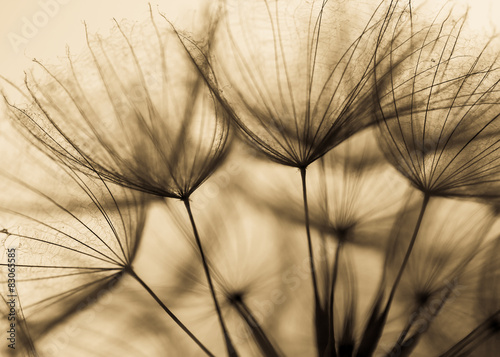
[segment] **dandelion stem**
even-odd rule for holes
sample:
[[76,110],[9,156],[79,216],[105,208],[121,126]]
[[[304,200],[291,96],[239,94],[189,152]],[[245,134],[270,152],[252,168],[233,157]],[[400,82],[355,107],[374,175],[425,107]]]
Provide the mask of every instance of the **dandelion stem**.
[[[332,351],[331,355],[336,356],[335,344],[335,340],[334,317],[334,305],[335,289],[338,273],[339,260],[340,256],[340,252],[342,248],[342,244],[343,244],[340,238],[336,249],[335,258],[332,276],[329,304],[330,320],[329,331],[330,329],[329,335],[330,345],[329,349]],[[342,239],[345,237],[341,237]]]
[[143,280],[131,269],[133,268],[128,268],[127,271],[131,276],[141,284],[144,288],[154,299],[163,309],[174,321],[208,356],[213,357],[215,356],[202,344],[184,324],[176,317],[173,313],[161,300]]
[[425,193],[422,204],[421,208],[414,231],[402,263],[397,276],[391,289],[389,297],[384,310],[384,313],[387,313],[390,308],[393,299],[396,291],[405,269],[408,262],[420,228],[428,203],[430,199],[430,195],[427,193]]
[[430,197],[429,193],[425,193],[419,215],[408,247],[404,258],[390,292],[389,297],[385,306],[381,313],[378,313],[378,309],[382,296],[381,294],[378,299],[367,326],[366,328],[356,356],[361,357],[372,356],[383,332],[389,311],[398,286],[409,259],[419,231]]
[[306,179],[306,168],[301,168],[302,189],[303,193],[303,198],[305,218],[305,222],[307,238],[308,243],[309,259],[311,274],[312,281],[314,293],[315,303],[319,304],[320,301],[318,291],[316,273],[314,262],[314,256],[312,247],[312,243],[310,229],[309,214],[307,194]]
[[234,301],[234,306],[238,313],[244,320],[247,325],[250,329],[255,340],[258,346],[261,351],[263,356],[270,357],[279,357],[284,355],[278,347],[275,347],[268,337],[247,305],[242,301]]
[[310,268],[313,287],[315,308],[315,318],[316,340],[318,351],[318,355],[322,355],[327,346],[328,341],[324,337],[324,328],[328,328],[325,318],[325,312],[321,305],[318,291],[316,273],[314,262],[314,257],[310,230],[309,213],[307,196],[306,173],[306,168],[300,168],[302,184],[303,198],[306,230],[308,246]]
[[204,253],[199,235],[192,212],[190,204],[188,199],[183,199],[192,227],[195,238],[201,257],[206,277],[218,316],[220,324],[224,337],[227,350],[228,356],[233,357],[237,357],[238,355],[234,347],[226,328],[222,315],[219,303],[218,302],[208,266],[206,258]]
[[457,356],[461,351],[460,355],[464,356],[469,354],[479,345],[484,342],[488,339],[496,334],[498,334],[497,321],[500,315],[500,310],[498,310],[486,319],[475,328],[466,336],[459,341],[446,352],[440,355],[440,357],[448,357]]

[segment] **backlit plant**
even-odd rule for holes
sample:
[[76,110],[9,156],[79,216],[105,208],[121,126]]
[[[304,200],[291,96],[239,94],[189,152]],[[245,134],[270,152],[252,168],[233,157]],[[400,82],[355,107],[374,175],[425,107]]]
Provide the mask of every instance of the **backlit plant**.
[[21,85],[4,78],[5,119],[2,123],[2,163],[0,173],[0,232],[5,252],[2,257],[2,313],[6,331],[10,328],[9,252],[17,251],[15,298],[17,349],[2,345],[4,355],[49,356],[183,356],[187,355],[230,356],[494,356],[500,331],[498,241],[499,156],[500,128],[498,48],[493,37],[471,47],[466,28],[468,16],[445,6],[429,22],[420,13],[420,3],[384,0],[373,4],[338,1],[261,0],[244,2],[229,0],[202,6],[191,29],[178,26],[167,15],[150,8],[150,19],[137,23],[116,21],[110,36],[94,35],[85,27],[87,47],[81,54],[68,54],[61,64],[50,65],[38,60]]

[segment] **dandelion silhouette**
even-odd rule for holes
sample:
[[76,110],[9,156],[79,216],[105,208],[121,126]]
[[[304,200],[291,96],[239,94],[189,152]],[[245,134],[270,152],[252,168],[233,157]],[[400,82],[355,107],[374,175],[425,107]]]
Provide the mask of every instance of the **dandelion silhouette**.
[[[68,53],[59,65],[36,60],[21,86],[1,78],[22,97],[19,101],[3,90],[8,113],[17,130],[13,135],[1,121],[0,190],[0,240],[5,247],[17,247],[18,349],[14,355],[54,355],[59,334],[76,325],[83,328],[67,342],[63,355],[181,355],[370,357],[496,355],[500,322],[498,279],[498,162],[499,72],[496,39],[488,37],[483,43],[466,37],[467,16],[443,9],[428,23],[416,3],[385,0],[376,3],[332,0],[243,2],[227,0],[200,7],[194,25],[182,31],[165,14],[153,15],[145,22],[115,21],[109,35],[92,35],[85,27],[86,45],[81,54]],[[168,325],[152,306],[151,296],[175,324]],[[113,300],[88,323],[85,312],[97,311],[107,298]],[[0,297],[6,297],[8,284],[4,275]],[[154,291],[142,278],[156,279]],[[232,160],[239,173],[223,166]],[[241,141],[232,141],[233,126]],[[297,182],[290,168],[302,173]],[[9,268],[4,253],[0,266]],[[128,289],[140,283],[141,290]]]
[[225,148],[229,137],[228,124],[221,109],[178,48],[175,37],[165,28],[159,28],[152,16],[150,21],[137,26],[117,23],[113,34],[106,38],[87,34],[88,51],[75,59],[68,53],[67,62],[52,69],[38,62],[40,75],[32,75],[26,78],[26,99],[33,104],[27,108],[11,105],[12,111],[18,121],[35,139],[41,147],[55,154],[71,167],[90,174],[96,171],[105,180],[161,197],[182,198],[189,197],[192,192],[208,178],[225,156]]
[[[449,13],[444,22],[430,25],[402,43],[395,41],[393,52],[384,59],[393,69],[387,77],[377,82],[380,102],[382,142],[390,162],[407,177],[416,187],[432,196],[496,197],[497,151],[498,143],[495,136],[498,131],[497,119],[500,114],[498,106],[498,90],[499,72],[497,66],[497,54],[488,52],[491,41],[475,55],[464,56],[460,50],[467,44],[461,36],[466,17],[453,22]],[[401,58],[399,52],[405,45],[414,48],[410,56]]]
[[[420,339],[424,338],[436,318],[444,307],[453,303],[457,296],[462,293],[459,288],[467,281],[466,276],[473,265],[472,261],[477,259],[494,220],[487,206],[478,203],[464,202],[458,202],[454,200],[439,199],[429,203],[428,214],[424,220],[418,234],[418,238],[401,281],[401,286],[395,297],[396,303],[401,311],[392,315],[398,314],[392,320],[404,322],[404,327],[398,329],[399,335],[396,342],[390,350],[389,355],[409,355],[416,347]],[[406,250],[407,240],[396,236],[394,244],[399,245],[398,252],[390,260],[388,269],[397,273]],[[456,222],[459,217],[467,216],[469,220],[459,222],[453,226],[449,226],[445,222]]]
[[[455,22],[450,11],[442,22],[438,21],[439,15],[432,24],[421,29],[414,29],[412,19],[394,21],[393,38],[390,52],[375,55],[376,88],[379,104],[381,143],[389,161],[412,182],[414,186],[424,193],[421,209],[404,258],[385,303],[385,294],[380,294],[375,303],[371,318],[366,327],[364,339],[358,352],[359,356],[373,353],[379,340],[396,291],[413,249],[431,196],[451,196],[488,197],[495,194],[495,180],[497,135],[496,122],[499,113],[495,98],[498,76],[495,69],[497,58],[486,55],[489,43],[474,56],[463,56],[459,51],[462,46],[461,37],[465,16]],[[410,35],[405,35],[404,27],[410,28]],[[384,71],[384,65],[392,69]]]
[[[179,320],[135,272],[132,266],[141,240],[145,217],[145,205],[147,196],[142,193],[89,178],[85,175],[66,166],[56,158],[50,159],[39,152],[21,152],[24,159],[23,165],[14,170],[13,157],[19,157],[20,152],[14,149],[19,144],[23,144],[22,138],[14,136],[18,141],[11,141],[10,154],[6,152],[2,159],[3,167],[12,167],[12,170],[1,170],[0,175],[2,182],[8,182],[10,194],[20,203],[12,204],[9,195],[3,197],[0,204],[0,221],[2,225],[2,239],[5,249],[17,242],[16,250],[19,257],[16,263],[16,286],[23,302],[23,310],[35,340],[83,308],[89,305],[119,282],[124,274],[128,274],[141,284],[164,310],[208,355],[212,355],[204,346]],[[3,254],[1,266],[8,267],[7,254]],[[58,183],[51,185],[48,176]],[[60,184],[65,188],[62,192],[58,189]],[[18,198],[25,198],[29,203],[24,202]]]
[[[35,143],[64,161],[69,167],[117,184],[161,197],[179,199],[184,201],[201,254],[206,276],[212,286],[210,275],[189,203],[190,196],[213,172],[225,158],[230,137],[229,123],[223,110],[180,49],[177,39],[171,32],[157,24],[150,7],[151,19],[139,29],[116,23],[117,40],[113,37],[105,39],[98,36],[92,40],[87,32],[88,56],[80,61],[74,61],[69,54],[66,73],[56,73],[38,62],[48,78],[43,81],[26,79],[27,98],[34,104],[26,110],[12,104],[12,112],[20,124],[34,139]],[[236,355],[220,314],[221,326],[231,355]],[[216,311],[220,310],[212,290]]]
[[[200,232],[210,243],[206,248],[205,258],[212,274],[213,282],[220,308],[228,329],[232,334],[234,345],[241,354],[284,356],[277,343],[271,327],[275,318],[280,318],[279,312],[283,309],[284,302],[272,303],[269,296],[271,291],[279,290],[284,291],[281,275],[286,257],[282,229],[276,225],[275,221],[244,204],[235,205],[237,195],[223,195],[218,204],[210,207],[198,223]],[[207,283],[201,279],[199,271],[191,264],[179,267],[185,291],[183,299],[185,306],[200,306],[194,318],[203,322],[208,333],[213,334],[209,319],[213,316],[213,311],[206,311],[207,304],[200,300],[205,298]],[[175,206],[171,205],[168,212],[179,228],[179,234],[192,241],[187,224]],[[248,215],[259,219],[260,224],[256,226],[247,219]],[[191,241],[193,248],[197,248],[196,243]]]
[[225,16],[217,21],[215,40],[207,50],[202,42],[178,31],[179,38],[213,91],[249,143],[272,160],[284,165],[299,168],[301,173],[305,220],[313,288],[317,319],[316,323],[318,351],[321,355],[329,342],[321,338],[321,312],[309,223],[306,182],[306,168],[331,149],[355,133],[372,124],[374,119],[373,90],[373,57],[395,8],[392,3],[386,8],[380,4],[358,32],[346,33],[337,22],[336,11],[345,10],[341,4],[325,1],[282,3],[263,1],[247,4],[227,2],[224,8]]

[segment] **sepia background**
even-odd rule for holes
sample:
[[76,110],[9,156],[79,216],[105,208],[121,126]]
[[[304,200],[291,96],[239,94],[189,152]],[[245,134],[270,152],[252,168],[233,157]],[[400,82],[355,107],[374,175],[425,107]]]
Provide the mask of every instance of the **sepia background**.
[[[236,145],[227,161],[194,196],[193,210],[199,219],[203,232],[220,240],[225,249],[209,248],[213,260],[220,263],[217,284],[235,294],[248,288],[252,306],[287,356],[313,356],[312,332],[305,328],[304,311],[310,309],[308,305],[310,283],[308,275],[304,273],[304,231],[302,226],[301,195],[297,171],[266,162],[242,145]],[[22,83],[25,71],[33,66],[34,57],[45,64],[57,63],[59,58],[65,58],[67,46],[74,56],[86,48],[84,21],[89,31],[107,37],[114,25],[113,18],[118,21],[141,22],[149,17],[148,3],[181,28],[189,28],[199,12],[200,6],[210,0],[166,0],[159,2],[128,0],[25,0],[4,2],[0,6],[0,75],[18,84]],[[73,313],[47,310],[41,313],[41,327],[50,314],[61,314],[60,319],[50,324],[50,335],[38,330],[41,356],[194,356],[203,355],[191,341],[154,305],[151,298],[127,275],[116,288],[104,289],[101,299],[88,303],[89,307]],[[147,232],[134,266],[158,291],[158,295],[165,297],[199,337],[219,356],[224,354],[219,328],[200,266],[192,264],[200,257],[193,251],[193,241],[178,239],[189,231],[182,205],[178,201],[165,209],[162,203],[153,200],[147,223]],[[360,239],[347,254],[357,270],[360,288],[356,295],[362,297],[374,295],[373,274],[380,274],[381,242],[388,237],[392,222],[390,218],[400,207],[397,198],[408,187],[400,177],[390,170],[381,172],[370,172],[368,177],[356,176],[353,180],[366,180],[366,192],[362,191],[364,201],[356,202],[360,211],[370,212],[372,202],[382,203],[391,208],[375,217],[377,225],[362,227],[357,233]],[[495,0],[429,1],[421,3],[420,16],[433,16],[444,4],[453,3],[458,8],[469,9],[466,33],[470,40],[487,38],[500,30],[500,2]],[[467,223],[440,233],[446,236],[462,238],[463,231],[482,234],[473,230],[483,224],[487,213],[476,203],[459,203],[451,209],[438,199],[430,208],[436,217],[451,211],[444,219],[450,221],[468,217]],[[228,321],[243,356],[259,356],[259,351],[250,341],[249,332],[226,305]],[[376,161],[382,157],[369,133],[364,137],[357,137],[362,146],[342,146],[336,151],[342,155],[363,158],[367,151]],[[395,318],[387,330],[389,340],[396,336],[403,323]],[[275,223],[272,218],[277,211],[285,220],[299,222],[298,227]],[[436,341],[427,341],[417,355],[425,356],[434,351]],[[417,250],[415,265],[422,264],[430,252]],[[360,311],[368,311],[371,300],[360,298],[358,302]],[[32,176],[32,182],[51,182],[51,176]],[[459,300],[459,306],[467,306],[469,296],[466,291]],[[459,251],[475,250],[476,246],[456,244]],[[410,308],[402,303],[397,306],[396,314]],[[18,171],[28,175],[33,174],[29,167]],[[349,287],[349,276],[338,283]],[[52,182],[47,185],[57,193],[57,183]],[[323,193],[311,191],[312,201]],[[16,155],[7,163],[17,166]],[[360,7],[369,4],[370,0],[359,1]],[[21,198],[19,205],[29,202],[29,198]],[[433,237],[431,232],[427,243],[432,247]],[[429,232],[440,230],[429,224]],[[279,203],[279,193],[287,198]],[[273,242],[265,238],[280,237]],[[339,183],[347,178],[336,177]],[[50,281],[44,288],[51,290]],[[291,241],[300,243],[297,249]],[[9,187],[0,185],[7,193]]]

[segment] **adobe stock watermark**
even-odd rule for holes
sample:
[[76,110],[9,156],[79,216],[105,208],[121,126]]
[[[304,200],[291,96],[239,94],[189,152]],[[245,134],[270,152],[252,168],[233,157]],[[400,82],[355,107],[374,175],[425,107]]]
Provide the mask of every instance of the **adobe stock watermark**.
[[73,0],[39,0],[38,3],[39,9],[29,16],[23,16],[20,20],[20,25],[18,31],[8,32],[7,38],[15,53],[19,53],[21,49],[28,44],[30,40],[37,36],[41,29],[45,28],[50,22],[60,11],[62,5],[66,5]]
[[5,316],[8,321],[7,324],[8,330],[6,331],[7,335],[6,339],[8,348],[14,350],[16,349],[17,322],[18,306],[18,300],[16,282],[17,277],[16,274],[16,269],[18,262],[17,248],[19,247],[19,237],[10,233],[6,228],[0,229],[0,235],[4,248],[6,265],[7,269],[5,278],[6,285],[5,304],[6,302],[8,312]]

